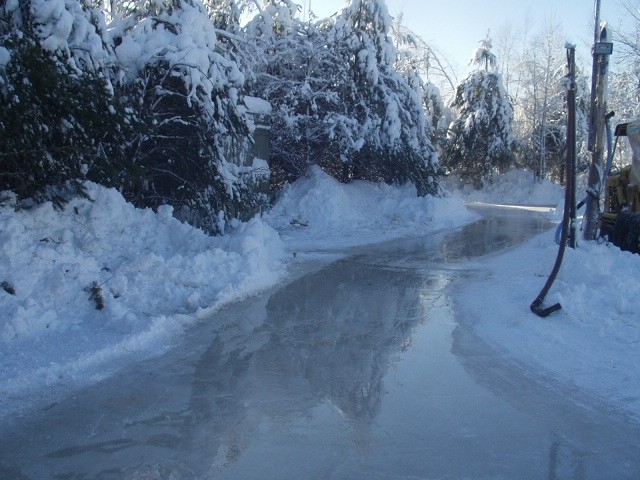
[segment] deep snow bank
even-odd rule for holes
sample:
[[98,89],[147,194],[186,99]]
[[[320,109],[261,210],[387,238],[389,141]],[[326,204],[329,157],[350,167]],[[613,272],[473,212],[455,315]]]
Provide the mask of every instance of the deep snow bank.
[[318,166],[309,168],[307,176],[288,186],[281,192],[274,208],[264,217],[267,222],[280,232],[287,245],[294,250],[320,250],[335,249],[383,241],[388,239],[414,235],[423,235],[440,229],[460,226],[479,217],[465,208],[461,200],[452,196],[442,198],[430,197],[417,197],[415,186],[411,184],[398,187],[361,181],[344,184],[325,174]]
[[[157,211],[136,209],[115,191],[89,184],[89,194],[93,200],[74,199],[60,212],[47,203],[29,211],[15,211],[9,206],[0,206],[0,279],[8,288],[0,291],[0,416],[26,394],[35,394],[47,385],[68,388],[103,377],[119,367],[121,358],[161,353],[185,327],[212,309],[277,283],[285,275],[284,246],[276,232],[263,221],[256,219],[240,226],[228,236],[218,239],[173,219],[171,207],[162,207]],[[103,310],[96,310],[98,294],[104,304]]]

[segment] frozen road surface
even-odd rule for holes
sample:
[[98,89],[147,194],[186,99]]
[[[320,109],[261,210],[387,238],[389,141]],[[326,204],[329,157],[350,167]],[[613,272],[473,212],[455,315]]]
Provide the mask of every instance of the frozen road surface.
[[65,400],[38,408],[0,428],[0,478],[14,480],[167,479],[636,479],[640,478],[640,426],[590,399],[571,386],[558,383],[516,362],[475,337],[466,319],[458,318],[451,286],[474,274],[468,260],[511,246],[551,226],[533,212],[486,209],[484,219],[461,230],[420,239],[398,241],[356,250],[348,257],[329,265],[310,267],[276,289],[229,307],[190,331],[179,346],[159,358],[141,363]]

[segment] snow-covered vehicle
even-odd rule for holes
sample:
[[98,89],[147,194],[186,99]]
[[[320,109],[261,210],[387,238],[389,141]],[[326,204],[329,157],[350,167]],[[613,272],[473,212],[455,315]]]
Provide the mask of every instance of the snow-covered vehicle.
[[606,181],[604,195],[604,210],[601,216],[600,225],[601,235],[624,250],[640,253],[640,119],[632,122],[617,125],[615,131],[615,137],[627,136],[632,150],[632,160],[631,164],[609,175]]

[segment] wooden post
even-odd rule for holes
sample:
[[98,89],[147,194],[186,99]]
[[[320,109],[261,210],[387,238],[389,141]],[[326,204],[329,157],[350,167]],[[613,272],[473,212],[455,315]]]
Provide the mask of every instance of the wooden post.
[[[590,106],[589,132],[588,139],[588,150],[593,153],[594,150],[595,138],[595,134],[596,102],[597,79],[598,75],[598,59],[594,51],[592,53],[593,58],[592,67]],[[595,0],[595,9],[594,14],[595,18],[594,27],[594,49],[597,42],[599,42],[600,36],[600,12],[601,0]]]
[[593,55],[594,59],[594,69],[596,73],[595,84],[595,95],[591,94],[595,102],[592,106],[592,121],[590,135],[594,142],[591,149],[592,155],[591,163],[589,172],[586,207],[584,218],[584,225],[583,236],[585,240],[595,240],[600,217],[600,193],[602,188],[603,154],[605,139],[605,123],[606,101],[605,95],[609,60],[612,50],[612,44],[607,42],[607,28],[603,25],[600,29],[599,39],[594,45]]

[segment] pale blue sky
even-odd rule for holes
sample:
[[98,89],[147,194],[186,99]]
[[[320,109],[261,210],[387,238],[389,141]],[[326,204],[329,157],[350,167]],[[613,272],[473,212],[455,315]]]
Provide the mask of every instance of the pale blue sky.
[[[583,57],[590,57],[590,50],[593,38],[594,0],[385,0],[392,17],[403,12],[403,23],[446,54],[449,60],[456,63],[464,72],[472,53],[489,28],[493,36],[510,24],[511,28],[522,33],[527,25],[529,29],[529,35],[535,34],[548,19],[561,26],[567,40],[577,45],[577,54]],[[624,12],[619,0],[601,0],[601,20],[607,20],[610,26],[615,29],[625,17]],[[311,10],[321,17],[327,16],[335,12],[345,4],[345,0],[299,0],[307,7],[311,4]]]

